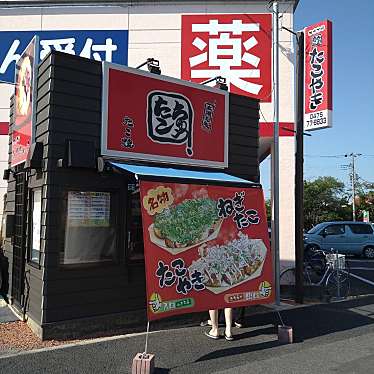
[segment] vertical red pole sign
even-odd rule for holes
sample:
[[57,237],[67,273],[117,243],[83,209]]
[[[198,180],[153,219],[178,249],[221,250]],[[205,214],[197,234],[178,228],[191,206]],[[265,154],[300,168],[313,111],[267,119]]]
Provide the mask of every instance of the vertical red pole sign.
[[34,117],[36,113],[35,107],[36,105],[36,88],[37,68],[39,44],[39,38],[35,36],[21,55],[16,64],[15,75],[15,94],[14,117],[14,121],[11,138],[12,143],[11,147],[12,149],[11,166],[13,167],[26,161],[30,146],[35,136],[34,131],[33,123],[35,123]]
[[328,127],[332,127],[332,25],[331,21],[327,20],[304,28],[305,48],[304,54],[305,58],[304,83],[304,130],[309,131]]
[[272,263],[263,194],[261,188],[236,187],[145,181],[141,181],[140,186],[146,274],[148,319],[153,320],[173,315],[229,307],[269,303],[274,301]]

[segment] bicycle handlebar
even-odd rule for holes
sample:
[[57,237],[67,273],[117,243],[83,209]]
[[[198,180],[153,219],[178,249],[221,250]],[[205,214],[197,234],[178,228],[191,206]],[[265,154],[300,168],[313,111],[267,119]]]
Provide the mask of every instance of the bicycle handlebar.
[[334,250],[332,247],[330,251],[323,250],[321,249],[315,250],[311,253],[312,255],[317,254],[321,254],[325,256],[326,258],[326,255],[331,254],[337,254],[339,253],[338,250]]

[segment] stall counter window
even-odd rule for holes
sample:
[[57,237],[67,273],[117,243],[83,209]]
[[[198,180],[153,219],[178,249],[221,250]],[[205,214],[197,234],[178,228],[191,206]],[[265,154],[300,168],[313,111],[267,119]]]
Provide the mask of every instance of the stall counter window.
[[99,263],[116,261],[118,256],[117,247],[117,240],[118,234],[117,225],[117,221],[115,205],[117,201],[117,194],[107,191],[67,191],[67,203],[65,227],[65,238],[63,250],[60,257],[60,262],[65,265]]

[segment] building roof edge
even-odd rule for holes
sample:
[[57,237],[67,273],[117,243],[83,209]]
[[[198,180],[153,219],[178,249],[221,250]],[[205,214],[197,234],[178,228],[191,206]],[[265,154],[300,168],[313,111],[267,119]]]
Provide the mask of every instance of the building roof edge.
[[[176,1],[168,0],[126,0],[128,1],[120,0],[60,0],[56,1],[48,0],[8,0],[4,1],[0,1],[0,8],[14,8],[37,7],[48,7],[73,6],[82,6],[93,5],[104,6],[129,5],[133,5],[137,3],[171,3]],[[293,11],[295,12],[296,9],[300,0],[280,0],[280,2],[288,2],[293,1],[294,3]],[[196,3],[201,2],[201,0],[186,0],[185,3]],[[261,2],[265,3],[270,1],[262,0],[247,0],[248,2],[250,1],[258,3]],[[205,0],[205,2],[217,2],[217,0]]]

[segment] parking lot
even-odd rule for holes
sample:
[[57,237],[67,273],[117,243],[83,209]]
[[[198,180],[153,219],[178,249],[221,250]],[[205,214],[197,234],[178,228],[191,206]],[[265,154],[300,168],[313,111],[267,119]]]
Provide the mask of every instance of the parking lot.
[[[374,295],[374,260],[358,257],[348,255],[345,261],[350,280],[348,290],[343,286],[347,283],[341,283],[341,290],[340,297],[347,297],[369,295]],[[315,273],[311,272],[310,268],[306,267],[304,270],[304,295],[306,299],[328,301],[331,297],[335,298],[339,296],[335,292],[331,293],[331,291],[325,283],[328,278],[328,273]],[[281,275],[281,299],[285,300],[294,299],[295,297],[295,288],[291,285],[295,285],[295,274],[294,269],[290,268],[286,268]],[[287,274],[288,270],[292,272],[288,276]]]
[[362,258],[352,257],[348,257],[347,260],[350,269],[351,283],[351,295],[363,295],[374,294],[374,260],[370,260]]

